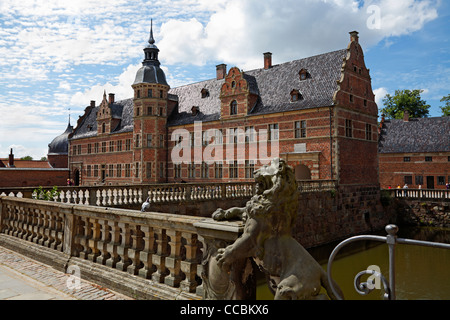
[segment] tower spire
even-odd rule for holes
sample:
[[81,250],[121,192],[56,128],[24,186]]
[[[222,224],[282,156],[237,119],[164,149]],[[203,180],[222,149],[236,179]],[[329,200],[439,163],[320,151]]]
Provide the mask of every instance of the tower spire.
[[153,29],[152,18],[151,20],[151,24],[150,33],[150,37],[148,41],[150,45],[153,45],[155,42],[153,35]]

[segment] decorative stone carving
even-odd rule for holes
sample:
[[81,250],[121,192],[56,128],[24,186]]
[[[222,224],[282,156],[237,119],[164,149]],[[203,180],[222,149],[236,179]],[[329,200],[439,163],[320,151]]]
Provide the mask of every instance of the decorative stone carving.
[[263,166],[255,172],[256,194],[249,200],[244,208],[217,209],[212,216],[214,220],[242,219],[245,224],[243,234],[233,243],[225,248],[219,248],[216,255],[217,265],[226,272],[230,271],[234,262],[251,257],[267,276],[269,287],[274,294],[276,299],[327,299],[326,295],[319,293],[323,285],[331,299],[336,299],[329,285],[326,273],[314,258],[292,237],[291,232],[298,210],[298,195],[297,184],[293,170],[284,160],[276,158],[268,165]]

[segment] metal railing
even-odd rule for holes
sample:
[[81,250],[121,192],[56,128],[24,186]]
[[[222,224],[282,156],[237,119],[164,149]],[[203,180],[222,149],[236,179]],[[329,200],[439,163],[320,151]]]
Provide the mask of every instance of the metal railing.
[[[398,227],[393,224],[385,226],[385,229],[388,234],[387,236],[365,235],[355,236],[345,240],[338,244],[332,252],[328,260],[327,273],[328,279],[332,290],[336,297],[341,300],[343,299],[337,291],[333,283],[332,274],[332,265],[336,256],[341,249],[350,243],[367,240],[378,241],[387,243],[389,255],[389,281],[379,272],[375,270],[365,270],[358,273],[355,277],[354,282],[355,290],[362,295],[367,295],[375,289],[375,281],[377,278],[383,283],[384,291],[385,291],[384,298],[386,300],[396,300],[395,283],[395,248],[396,244],[400,244],[417,245],[437,248],[450,249],[450,244],[401,238],[397,238]],[[361,276],[365,274],[371,275],[367,281],[361,283]]]

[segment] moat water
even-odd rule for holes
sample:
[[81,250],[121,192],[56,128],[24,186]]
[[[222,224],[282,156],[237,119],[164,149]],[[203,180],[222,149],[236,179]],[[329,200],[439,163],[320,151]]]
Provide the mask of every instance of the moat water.
[[[395,252],[396,284],[396,300],[450,300],[450,250],[413,245],[397,244]],[[389,268],[388,247],[386,243],[371,241],[359,241],[342,248],[333,263],[333,272],[332,277],[342,290],[346,300],[382,300],[384,289],[376,290],[364,296],[357,293],[354,288],[354,277],[361,271],[365,270],[371,265],[377,265],[387,280],[389,279]],[[398,237],[412,239],[445,243],[450,243],[450,229],[426,227],[399,227]],[[335,247],[339,242],[307,250],[327,271],[328,258]],[[258,282],[257,299],[263,300],[274,299],[263,278]],[[376,234],[385,236],[386,232],[382,231]],[[362,280],[366,281],[367,277],[363,275]]]

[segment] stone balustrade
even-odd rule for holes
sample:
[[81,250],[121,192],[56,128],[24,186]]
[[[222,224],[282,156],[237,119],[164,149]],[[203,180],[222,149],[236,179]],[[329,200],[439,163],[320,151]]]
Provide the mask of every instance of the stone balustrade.
[[[115,207],[133,206],[140,205],[148,199],[150,203],[160,204],[164,203],[206,201],[219,199],[226,200],[251,197],[254,193],[254,182],[235,182],[233,183],[216,183],[196,184],[186,183],[122,186],[80,187],[57,187],[58,194],[52,198],[55,202]],[[39,199],[42,197],[34,192],[37,188],[0,188],[0,196],[7,196]],[[49,187],[41,189],[45,192],[53,189]]]
[[407,188],[403,189],[385,189],[386,192],[389,192],[392,197],[399,198],[427,199],[441,200],[450,199],[450,190],[446,189],[412,189]]
[[[202,251],[205,246],[203,234],[207,234],[207,238],[223,239],[225,245],[237,239],[243,228],[242,223],[218,222],[208,218],[149,212],[144,213],[137,211],[39,200],[0,196],[0,244],[17,245],[18,241],[30,244],[63,254],[71,260],[87,261],[91,264],[125,273],[145,280],[149,286],[161,286],[172,289],[177,298],[202,299]],[[158,296],[171,299],[167,294]],[[198,196],[202,194],[198,189]],[[156,195],[159,191],[154,189]],[[93,269],[88,266],[86,270]]]

